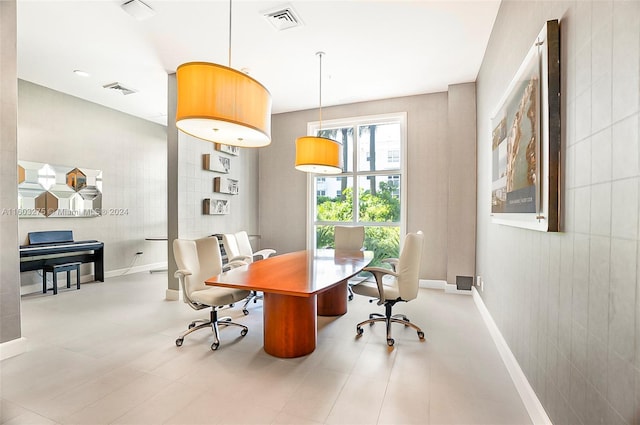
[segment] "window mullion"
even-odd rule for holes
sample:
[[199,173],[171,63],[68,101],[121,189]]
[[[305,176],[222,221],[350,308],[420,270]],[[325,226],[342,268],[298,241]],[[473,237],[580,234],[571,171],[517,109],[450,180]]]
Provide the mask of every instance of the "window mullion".
[[353,183],[353,194],[352,198],[353,206],[352,204],[353,216],[352,221],[355,225],[359,220],[359,188],[357,178],[357,171],[359,144],[358,126],[354,124],[353,129],[353,148],[352,170],[351,175]]

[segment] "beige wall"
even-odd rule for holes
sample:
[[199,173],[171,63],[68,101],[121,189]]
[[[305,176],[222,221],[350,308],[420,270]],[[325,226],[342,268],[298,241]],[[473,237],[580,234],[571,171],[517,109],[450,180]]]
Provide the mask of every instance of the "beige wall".
[[16,31],[16,1],[0,1],[0,248],[0,307],[0,344],[21,337],[20,310],[19,260],[17,250],[10,248],[18,246],[17,217],[11,213],[17,208],[17,114]]
[[[477,82],[478,130],[477,273],[484,277],[484,301],[553,423],[637,423],[640,410],[640,356],[639,227],[640,153],[639,140],[640,80],[640,1],[508,1],[502,2]],[[564,232],[545,233],[492,224],[490,218],[491,114],[544,23],[547,19],[560,19],[561,39],[563,198]]]
[[[22,160],[83,167],[103,170],[103,209],[126,209],[126,215],[105,215],[93,218],[65,218],[19,219],[19,243],[26,244],[28,231],[71,229],[76,240],[102,240],[105,244],[105,273],[112,271],[124,272],[131,266],[166,262],[166,246],[162,243],[145,241],[145,237],[166,235],[166,210],[167,186],[166,127],[28,82],[20,80],[18,87],[18,158]],[[22,273],[22,284],[34,290],[41,284],[41,277],[35,272]],[[82,274],[92,274],[91,265],[83,265]],[[135,253],[143,250],[143,255],[135,260]]]
[[[448,226],[459,224],[458,220],[451,221],[448,209],[450,169],[449,164],[448,115],[455,111],[460,122],[473,128],[475,109],[456,103],[460,109],[453,111],[449,108],[447,92],[322,108],[324,120],[400,112],[407,112],[408,161],[407,166],[407,232],[423,230],[426,236],[426,240],[420,277],[428,279],[447,279],[448,255],[467,255],[466,266],[460,269],[473,275],[473,252],[465,254],[458,252],[452,253],[447,249],[448,237]],[[295,143],[296,138],[306,134],[308,122],[317,121],[317,110],[303,111],[274,115],[272,129],[272,144],[260,150],[260,180],[260,225],[263,246],[270,246],[282,253],[306,248],[306,174],[294,169]],[[472,200],[464,211],[468,222],[473,223],[474,207]],[[457,99],[468,97],[468,102],[473,103],[472,91],[462,88]],[[456,136],[458,141],[468,137],[475,141],[473,131],[465,131]],[[473,157],[474,150],[472,142],[470,147],[465,154]],[[457,153],[463,153],[465,145],[461,143]],[[473,181],[473,171],[468,173]],[[469,246],[473,247],[472,235]],[[458,208],[457,201],[452,204]]]
[[447,234],[447,281],[455,284],[457,276],[468,276],[473,277],[475,272],[476,194],[476,96],[474,83],[449,86],[448,95],[448,150],[449,168],[448,195],[448,220],[449,224]]

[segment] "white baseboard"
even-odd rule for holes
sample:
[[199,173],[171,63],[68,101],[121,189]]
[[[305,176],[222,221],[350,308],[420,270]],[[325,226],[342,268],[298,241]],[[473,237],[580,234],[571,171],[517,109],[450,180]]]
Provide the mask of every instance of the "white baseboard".
[[434,280],[420,279],[419,282],[419,287],[423,288],[432,289],[439,289],[444,290],[446,286],[446,281],[442,280]]
[[169,301],[178,301],[180,298],[180,292],[179,290],[167,289],[165,295],[165,299]]
[[[32,294],[33,293],[42,292],[42,282],[36,282],[28,284],[21,285],[20,290],[20,295]],[[80,283],[85,283],[94,281],[95,279],[93,273],[88,275],[80,275]],[[66,287],[66,275],[60,275],[58,282],[58,289]],[[75,279],[76,278],[72,277],[72,287],[75,287]],[[50,278],[51,276],[49,275],[48,283],[51,282]],[[75,273],[71,275],[75,277]]]
[[443,280],[433,280],[421,279],[419,282],[419,288],[438,289],[442,290],[446,293],[452,294],[467,295],[471,295],[471,291],[463,290],[458,290],[456,284],[450,284]]
[[475,303],[491,335],[503,361],[526,408],[533,423],[543,425],[552,425],[551,421],[517,361],[507,344],[475,287],[473,287],[471,292]]
[[[167,262],[161,262],[159,263],[155,263],[136,266],[133,267],[107,271],[104,274],[105,279],[135,273],[149,271],[157,272],[167,270]],[[42,281],[21,285],[20,290],[20,294],[23,295],[35,293],[42,291]],[[94,282],[96,277],[92,274],[80,275],[80,283]],[[65,275],[60,275],[60,279],[58,281],[58,287],[60,288],[66,285],[66,277],[62,277]],[[75,284],[75,280],[72,280],[72,288]]]
[[160,263],[155,263],[135,266],[128,268],[114,270],[105,272],[105,278],[115,277],[135,273],[154,270],[155,271],[159,269],[167,269],[167,262],[162,262]]
[[458,290],[456,284],[452,284],[446,283],[444,290],[445,290],[445,293],[461,295],[465,295],[469,296],[473,294],[471,290]]
[[0,344],[0,361],[19,355],[27,351],[27,339],[23,337],[8,341]]

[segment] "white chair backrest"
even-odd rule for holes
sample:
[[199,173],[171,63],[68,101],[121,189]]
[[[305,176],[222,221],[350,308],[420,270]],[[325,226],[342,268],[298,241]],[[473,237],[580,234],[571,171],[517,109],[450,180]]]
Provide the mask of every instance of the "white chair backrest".
[[217,237],[208,237],[200,239],[194,240],[177,239],[173,241],[174,256],[178,269],[190,271],[192,274],[185,277],[184,282],[186,294],[190,295],[195,291],[210,288],[203,283],[207,279],[222,272],[222,267],[221,254]]
[[239,255],[247,256],[251,258],[247,262],[253,262],[253,249],[250,243],[248,235],[246,231],[240,231],[235,233],[235,237],[236,241],[239,251]]
[[239,256],[242,255],[239,248],[234,234],[223,234],[223,244],[228,260],[230,260]]
[[334,245],[335,249],[355,250],[359,250],[363,248],[365,236],[364,226],[335,226],[334,237]]
[[424,234],[419,230],[417,233],[411,233],[407,234],[399,260],[396,271],[398,275],[397,280],[400,298],[405,301],[414,300],[417,296],[419,284],[419,273],[423,244]]

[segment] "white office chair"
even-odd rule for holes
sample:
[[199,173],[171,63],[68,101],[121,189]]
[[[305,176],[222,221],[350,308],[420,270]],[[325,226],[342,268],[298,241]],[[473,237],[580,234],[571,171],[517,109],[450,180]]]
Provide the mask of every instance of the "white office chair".
[[[222,234],[223,245],[229,261],[244,261],[251,264],[254,260],[259,260],[267,258],[275,254],[277,252],[273,249],[262,249],[254,253],[246,231],[242,231],[232,234]],[[261,295],[254,291],[251,291],[244,304],[242,310],[245,315],[249,314],[247,307],[250,301],[256,302],[258,299],[262,299]]]
[[[218,326],[236,326],[241,328],[240,336],[245,336],[249,329],[245,326],[231,321],[230,317],[217,318],[217,310],[223,306],[232,304],[246,298],[251,291],[237,289],[206,286],[204,280],[219,274],[223,271],[221,255],[218,240],[214,236],[195,240],[177,239],[173,241],[173,248],[175,260],[179,269],[175,273],[175,277],[179,279],[184,301],[191,307],[196,310],[211,308],[209,320],[197,320],[189,324],[188,330],[178,337],[175,342],[178,347],[182,346],[185,336],[197,330],[210,326],[214,334],[214,340],[211,346],[211,350],[218,350],[220,343]],[[231,267],[245,265],[245,262],[236,261],[227,265]]]
[[[335,226],[334,231],[334,247],[337,251],[339,249],[352,250],[362,250],[364,245],[365,233],[364,226]],[[348,298],[351,302],[353,298],[352,284],[348,284]]]
[[366,281],[354,286],[353,291],[360,295],[378,298],[377,305],[385,305],[385,314],[371,313],[369,319],[357,324],[357,336],[362,335],[364,331],[362,326],[367,323],[372,325],[376,322],[382,321],[386,323],[387,344],[392,347],[395,341],[391,336],[391,323],[398,323],[414,328],[417,332],[418,337],[422,340],[424,339],[424,332],[403,314],[392,315],[392,307],[398,302],[409,302],[417,297],[419,285],[419,272],[424,236],[422,231],[411,233],[406,236],[402,252],[399,259],[391,259],[390,263],[395,269],[389,269],[378,267],[367,267],[363,269],[372,273],[377,281],[373,282]]

